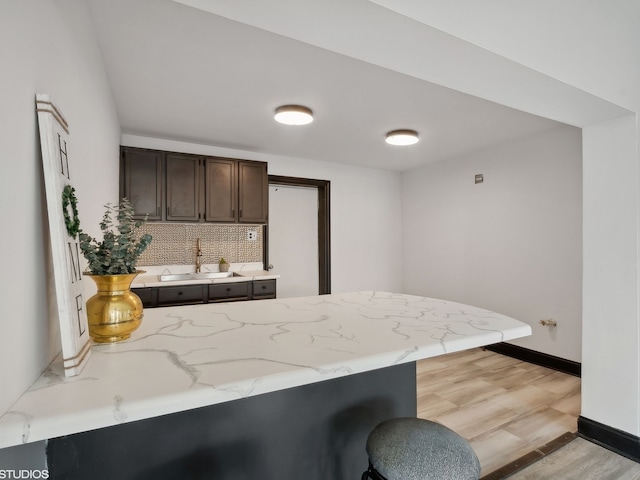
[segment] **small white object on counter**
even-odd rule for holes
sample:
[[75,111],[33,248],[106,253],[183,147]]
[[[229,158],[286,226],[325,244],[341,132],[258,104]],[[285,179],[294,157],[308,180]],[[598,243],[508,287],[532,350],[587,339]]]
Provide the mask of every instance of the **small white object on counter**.
[[416,296],[381,292],[360,292],[307,297],[146,309],[142,324],[129,340],[118,344],[92,346],[92,360],[77,377],[65,378],[58,358],[0,419],[0,448],[125,423],[294,387],[531,335],[531,326],[506,316],[463,304]]

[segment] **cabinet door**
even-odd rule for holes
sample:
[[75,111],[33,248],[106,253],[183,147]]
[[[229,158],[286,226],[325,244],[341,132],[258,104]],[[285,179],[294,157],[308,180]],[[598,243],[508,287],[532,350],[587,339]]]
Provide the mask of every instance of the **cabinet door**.
[[141,219],[146,217],[150,220],[162,220],[162,197],[163,175],[162,161],[163,153],[158,151],[124,147],[121,150],[121,168],[120,197],[129,199],[134,209],[134,218]]
[[231,159],[217,158],[205,158],[205,220],[208,222],[235,222],[237,213],[237,178],[236,161]]
[[238,161],[239,191],[239,206],[238,223],[267,223],[268,211],[268,183],[267,164],[262,162],[244,161]]
[[276,298],[276,279],[270,279],[266,280],[253,281],[252,296],[253,299],[263,299]]
[[167,204],[166,221],[185,221],[198,222],[200,215],[200,203],[201,177],[200,173],[201,157],[190,155],[167,153],[166,158],[166,190]]

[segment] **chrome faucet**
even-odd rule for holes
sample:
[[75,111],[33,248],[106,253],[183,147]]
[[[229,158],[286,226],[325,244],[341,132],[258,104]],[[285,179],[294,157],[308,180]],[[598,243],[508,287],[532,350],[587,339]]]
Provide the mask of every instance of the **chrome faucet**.
[[195,271],[195,273],[200,273],[202,264],[203,264],[201,247],[200,238],[197,238],[196,245],[197,254],[196,252]]

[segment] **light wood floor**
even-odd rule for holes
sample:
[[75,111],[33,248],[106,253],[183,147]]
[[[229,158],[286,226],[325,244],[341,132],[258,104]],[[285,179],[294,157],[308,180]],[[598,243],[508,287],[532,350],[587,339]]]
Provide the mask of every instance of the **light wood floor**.
[[[580,413],[580,379],[576,377],[485,350],[475,349],[424,360],[417,365],[418,416],[444,424],[468,440],[478,456],[482,467],[481,475],[485,476],[550,442],[565,433],[577,431],[577,418]],[[542,477],[518,477],[523,478],[546,478]]]

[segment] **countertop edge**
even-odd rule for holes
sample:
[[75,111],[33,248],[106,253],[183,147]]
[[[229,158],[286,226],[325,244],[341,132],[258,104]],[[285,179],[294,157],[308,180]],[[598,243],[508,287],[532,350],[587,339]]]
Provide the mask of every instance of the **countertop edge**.
[[281,278],[278,274],[263,273],[260,271],[248,271],[246,272],[234,272],[235,276],[215,278],[187,280],[169,281],[162,281],[158,280],[157,275],[143,275],[136,278],[131,284],[131,288],[165,287],[174,286],[231,283],[247,282],[251,281],[275,279]]
[[[0,418],[0,448],[33,442],[160,416],[231,401],[355,374],[409,362],[417,361],[445,354],[511,340],[531,335],[531,326],[513,319],[513,323],[499,330],[494,328],[478,329],[481,333],[428,343],[407,343],[406,347],[368,354],[363,353],[347,361],[322,363],[313,368],[308,367],[248,378],[218,385],[206,385],[134,400],[114,398],[112,403],[95,408],[85,406],[74,412],[46,414],[37,417],[37,422],[32,423],[32,416],[19,409],[29,410],[29,406],[37,407],[38,403],[30,404],[31,399],[21,404],[20,399]],[[65,401],[64,388],[62,397],[52,401]],[[260,303],[261,311],[269,303]],[[477,308],[479,312],[488,312]],[[494,314],[506,319],[503,315]],[[91,377],[85,380],[91,382]],[[276,302],[267,300],[263,302]]]
[[[380,355],[360,358],[351,362],[347,371],[343,365],[327,365],[322,368],[333,373],[311,378],[307,372],[285,373],[260,378],[260,388],[251,385],[259,379],[251,379],[231,385],[221,385],[212,390],[203,389],[153,398],[153,414],[148,414],[150,406],[148,401],[129,402],[126,407],[127,419],[116,419],[113,410],[85,411],[72,414],[39,419],[38,428],[30,428],[26,419],[11,426],[1,424],[0,449],[17,445],[15,438],[23,438],[22,444],[34,442],[116,425],[228,402],[272,392],[383,368],[405,363],[418,361],[437,356],[515,339],[532,334],[530,327],[526,326],[499,333],[489,331],[486,336],[472,341],[460,341],[446,349],[430,346],[409,351],[395,351]],[[227,398],[220,398],[220,392],[232,386],[236,391],[242,384],[250,389],[249,394],[228,393]],[[10,411],[6,413],[19,416],[18,412]],[[215,390],[215,397],[210,393]],[[77,424],[82,421],[82,426]]]

